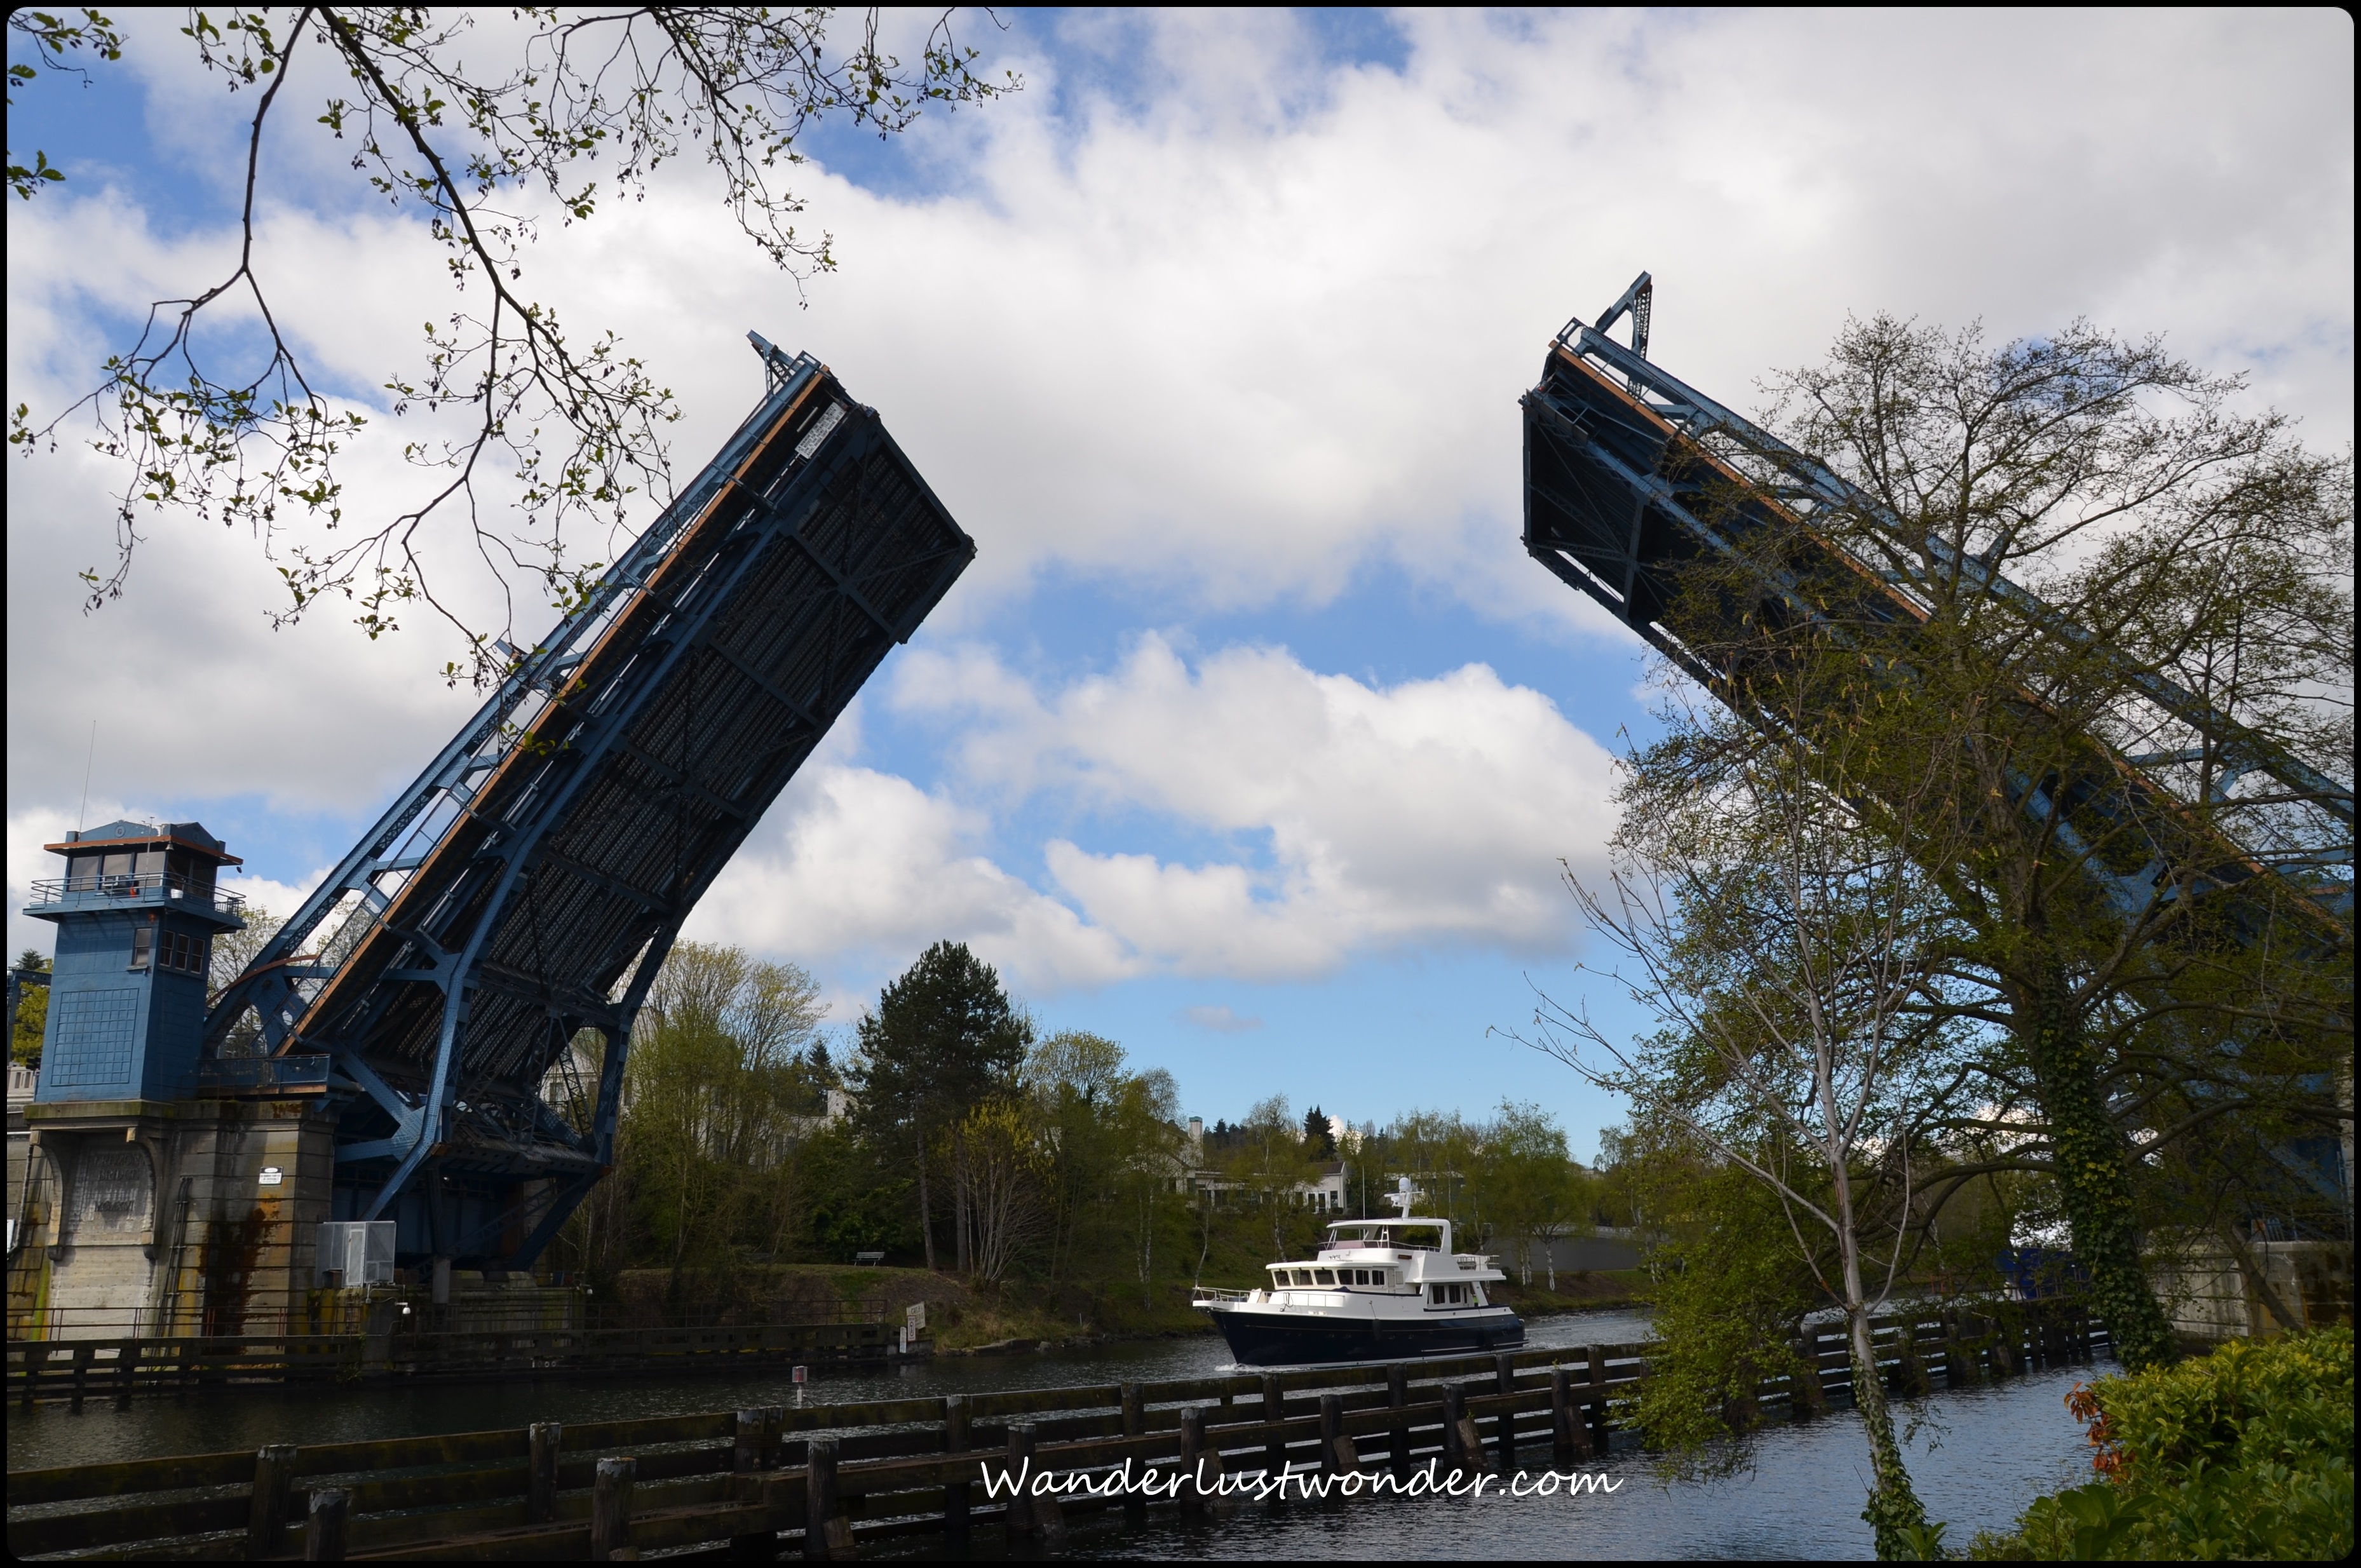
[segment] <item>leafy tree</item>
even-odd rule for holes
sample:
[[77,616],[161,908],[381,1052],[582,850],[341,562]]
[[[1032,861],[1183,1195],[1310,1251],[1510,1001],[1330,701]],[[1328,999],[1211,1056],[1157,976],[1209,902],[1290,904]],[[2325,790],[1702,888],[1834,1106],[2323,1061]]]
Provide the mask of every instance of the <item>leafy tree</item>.
[[1471,1187],[1488,1220],[1494,1242],[1513,1245],[1524,1284],[1532,1283],[1532,1245],[1562,1234],[1577,1213],[1578,1173],[1569,1156],[1564,1131],[1538,1105],[1504,1101],[1493,1121],[1482,1129],[1471,1156]]
[[1034,1047],[1024,1070],[1031,1116],[1048,1149],[1041,1176],[1047,1195],[1049,1249],[1045,1273],[1051,1283],[1106,1277],[1109,1260],[1128,1255],[1144,1308],[1151,1306],[1158,1239],[1179,1203],[1172,1179],[1186,1168],[1177,1085],[1163,1069],[1131,1074],[1118,1043],[1086,1032],[1068,1031],[1050,1036]]
[[[1743,808],[1697,815],[1676,855],[1626,849],[1606,895],[1575,885],[1587,918],[1634,967],[1619,976],[1660,1029],[1636,1045],[1609,1037],[1582,1013],[1544,1004],[1537,1044],[1595,1082],[1631,1095],[1643,1116],[1679,1128],[1712,1157],[1767,1190],[1786,1225],[1791,1253],[1845,1314],[1856,1404],[1871,1450],[1872,1486],[1863,1517],[1873,1526],[1880,1557],[1904,1555],[1927,1521],[1901,1457],[1878,1373],[1872,1321],[1895,1288],[1911,1229],[1913,1151],[1920,1120],[1957,1087],[1963,1046],[1957,1030],[1913,1007],[1940,992],[1948,912],[1916,861],[1869,832],[1811,773],[1843,740],[1820,747],[1766,748],[1733,784]],[[1740,1379],[1754,1359],[1744,1338],[1684,1349],[1696,1361],[1733,1354],[1728,1375]]]
[[857,1081],[863,1133],[907,1154],[916,1170],[919,1226],[927,1266],[936,1266],[931,1169],[941,1155],[935,1143],[947,1138],[954,1185],[953,1219],[957,1267],[969,1270],[972,1229],[961,1154],[969,1115],[977,1106],[1011,1090],[1033,1038],[1032,1025],[1004,992],[995,971],[959,943],[938,942],[882,992],[877,1007],[857,1025],[862,1055]]
[[[1852,482],[1863,501],[1797,499],[1806,519],[1763,531],[1724,567],[1699,569],[1665,620],[1735,711],[1672,707],[1666,739],[1636,757],[1624,821],[1633,835],[1747,805],[1741,777],[1770,755],[1795,754],[1800,775],[1926,870],[1949,916],[1914,1010],[1983,1032],[1989,1047],[1938,1121],[1948,1134],[2018,1139],[1994,1159],[2052,1173],[2094,1299],[2131,1365],[2167,1358],[2170,1336],[2141,1262],[2147,1158],[2255,1113],[2306,1124],[2325,1137],[2351,1124],[2332,1085],[2351,1049],[2349,880],[2321,880],[2306,868],[2351,844],[2351,457],[2307,452],[2283,416],[2236,412],[2241,383],[2085,325],[2001,346],[1882,316],[1849,324],[1825,363],[1773,379],[1775,433]],[[1811,536],[1839,541],[1868,573],[1817,567]],[[2162,680],[2228,720],[2197,730]],[[1720,457],[1740,473],[1768,472],[1735,438]],[[1994,572],[2027,591],[1993,592]]]
[[1652,1253],[1653,1277],[1646,1289],[1657,1343],[1637,1397],[1639,1424],[1648,1442],[1678,1475],[1709,1475],[1733,1473],[1748,1464],[1759,1420],[1755,1396],[1766,1381],[1794,1375],[1802,1365],[1792,1348],[1806,1313],[1827,1300],[1814,1277],[1813,1262],[1800,1254],[1777,1193],[1740,1168],[1713,1163],[1677,1125],[1663,1129],[1667,1144],[1689,1157],[1653,1160],[1654,1193],[1664,1233]]
[[1239,1181],[1268,1218],[1270,1258],[1275,1262],[1288,1255],[1289,1224],[1297,1188],[1317,1174],[1305,1155],[1301,1128],[1284,1096],[1273,1096],[1255,1103],[1238,1129],[1238,1143],[1230,1161],[1231,1176]]
[[[782,180],[805,160],[797,143],[812,124],[832,120],[890,137],[928,108],[981,102],[1019,87],[1014,76],[987,82],[941,12],[908,64],[880,44],[880,13],[870,11],[849,48],[833,45],[834,8],[646,7],[592,14],[527,5],[479,34],[467,10],[313,5],[191,13],[183,48],[230,93],[250,94],[240,245],[223,276],[150,307],[138,339],[107,358],[95,389],[60,412],[13,411],[9,440],[26,453],[50,446],[74,413],[94,421],[93,448],[125,466],[114,567],[84,573],[93,607],[123,594],[144,514],[177,507],[254,532],[290,595],[280,623],[299,620],[324,595],[344,596],[372,639],[399,629],[405,609],[442,616],[470,640],[473,666],[446,665],[446,678],[497,679],[515,625],[471,626],[425,544],[433,520],[456,511],[506,605],[510,567],[539,581],[561,610],[577,602],[603,565],[574,547],[582,525],[621,524],[635,493],[669,488],[662,427],[680,416],[670,392],[608,332],[585,345],[523,281],[525,255],[547,223],[576,227],[616,202],[642,200],[663,163],[698,155],[718,177],[722,203],[758,250],[796,281],[834,266],[829,236],[798,229],[804,202]],[[344,146],[365,196],[417,219],[444,251],[455,309],[425,325],[422,363],[384,378],[394,413],[425,422],[402,455],[435,478],[418,505],[348,517],[339,461],[368,419],[322,389],[270,288],[270,236],[257,215],[280,188],[265,134],[291,82],[319,108],[316,133]],[[15,10],[7,25],[35,47],[9,73],[10,101],[45,74],[120,59],[126,40],[104,16],[85,8],[79,20]],[[225,367],[203,326],[251,311],[269,350],[259,371]],[[11,152],[9,188],[25,199],[65,178],[42,152],[21,169]]]
[[629,1059],[619,1159],[631,1169],[631,1195],[642,1225],[670,1270],[669,1296],[678,1303],[691,1266],[728,1262],[744,1249],[774,1255],[796,1228],[796,1170],[791,1146],[815,1097],[799,1058],[824,1014],[816,981],[795,966],[755,962],[737,949],[683,941],[669,953],[642,1012]]
[[[40,1064],[46,1021],[49,986],[38,984],[22,985],[12,1022],[11,1060],[36,1069]],[[51,967],[49,959],[36,949],[28,948],[19,954],[15,966],[19,970],[48,972]]]

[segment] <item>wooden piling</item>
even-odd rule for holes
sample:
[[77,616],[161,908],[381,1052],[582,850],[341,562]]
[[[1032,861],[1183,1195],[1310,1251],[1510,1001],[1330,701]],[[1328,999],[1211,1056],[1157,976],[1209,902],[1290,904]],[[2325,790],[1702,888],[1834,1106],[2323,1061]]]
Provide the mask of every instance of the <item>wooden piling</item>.
[[2012,1316],[2004,1315],[1994,1322],[1991,1351],[1995,1373],[2013,1375],[2025,1369],[2021,1348],[2022,1324]]
[[1979,1380],[1975,1352],[1970,1343],[1964,1314],[1956,1308],[1946,1311],[1942,1318],[1946,1386],[1954,1388],[1971,1386]]
[[[950,1394],[944,1398],[944,1452],[954,1453],[969,1452],[972,1446],[969,1397],[963,1394]],[[957,1541],[964,1541],[970,1530],[972,1515],[971,1483],[956,1480],[945,1486],[945,1517],[947,1532]]]
[[1808,1417],[1826,1413],[1829,1406],[1822,1374],[1820,1355],[1821,1336],[1817,1329],[1806,1327],[1797,1338],[1794,1347],[1798,1365],[1792,1386],[1790,1404],[1792,1415]]
[[274,1444],[258,1449],[255,1457],[248,1522],[247,1556],[251,1559],[276,1555],[289,1518],[294,1469],[299,1451],[294,1445]]
[[839,1438],[813,1437],[807,1445],[805,1527],[802,1552],[807,1561],[825,1561],[850,1556],[851,1545],[849,1522],[839,1514]]
[[[1261,1379],[1262,1420],[1267,1426],[1284,1420],[1284,1401],[1279,1376],[1275,1374],[1265,1374]],[[1273,1476],[1284,1475],[1288,1463],[1287,1445],[1284,1439],[1273,1433],[1266,1442],[1265,1464]]]
[[638,1471],[635,1456],[602,1457],[596,1464],[591,1505],[589,1558],[595,1562],[627,1560],[631,1552],[631,1521],[632,1493]]
[[1207,1490],[1213,1483],[1213,1466],[1207,1463],[1211,1456],[1205,1442],[1202,1407],[1188,1406],[1180,1411],[1180,1470],[1183,1478],[1177,1494],[1184,1522],[1201,1522],[1206,1515]]
[[1465,1384],[1457,1381],[1443,1384],[1443,1442],[1444,1461],[1455,1470],[1477,1469],[1481,1457],[1481,1446],[1466,1413]]
[[[1504,1408],[1498,1415],[1495,1436],[1496,1461],[1505,1475],[1514,1469],[1516,1447],[1515,1412]],[[1508,1353],[1498,1353],[1495,1359],[1496,1392],[1503,1397],[1515,1393],[1516,1366],[1514,1354]]]
[[1554,1364],[1550,1369],[1552,1438],[1554,1453],[1557,1456],[1569,1459],[1587,1457],[1589,1453],[1588,1431],[1575,1396],[1573,1379],[1569,1369],[1561,1364]]
[[1894,1344],[1896,1362],[1890,1379],[1894,1396],[1905,1398],[1917,1398],[1928,1392],[1931,1387],[1919,1353],[1916,1321],[1906,1318],[1896,1325]]
[[1323,1393],[1319,1399],[1321,1475],[1334,1476],[1357,1472],[1361,1466],[1357,1452],[1351,1437],[1345,1431],[1342,1396]]
[[70,1409],[72,1413],[81,1413],[83,1409],[87,1380],[93,1359],[95,1347],[88,1343],[74,1346],[72,1358]]
[[1601,1457],[1611,1453],[1611,1431],[1608,1399],[1604,1389],[1607,1381],[1606,1354],[1603,1347],[1594,1344],[1586,1347],[1587,1379],[1591,1387],[1587,1408],[1590,1420],[1592,1451]]
[[119,1409],[128,1409],[131,1404],[131,1396],[137,1366],[142,1355],[142,1346],[138,1341],[126,1341],[119,1348],[116,1367],[115,1406]]
[[537,1422],[528,1426],[528,1472],[526,1518],[527,1524],[544,1524],[555,1520],[562,1434],[562,1425],[555,1422]]
[[[784,1413],[781,1406],[741,1409],[735,1412],[732,1456],[733,1474],[752,1475],[776,1469],[778,1441]],[[729,1547],[732,1561],[773,1561],[777,1557],[778,1539],[775,1530],[733,1534]]]
[[1011,1494],[1005,1515],[1006,1530],[1012,1538],[1037,1538],[1044,1544],[1053,1548],[1063,1543],[1065,1526],[1060,1499],[1053,1494],[1035,1494],[1030,1487],[1038,1449],[1037,1426],[1029,1421],[1010,1424],[1006,1459],[1007,1474],[1020,1478],[1018,1490]]
[[347,1550],[347,1528],[351,1493],[340,1487],[319,1490],[310,1495],[303,1544],[303,1559],[313,1562],[340,1562],[346,1560]]
[[[1126,1437],[1144,1436],[1147,1431],[1147,1416],[1144,1391],[1138,1383],[1121,1384],[1118,1393],[1123,1434]],[[1126,1489],[1124,1500],[1124,1512],[1127,1522],[1144,1519],[1148,1506],[1146,1497],[1137,1489]]]
[[[1389,1469],[1398,1477],[1408,1471],[1410,1429],[1407,1420],[1397,1419],[1389,1429]],[[1389,1409],[1400,1411],[1408,1405],[1408,1367],[1400,1362],[1387,1365],[1388,1404]]]
[[1029,1493],[1031,1464],[1037,1452],[1037,1428],[1030,1422],[1012,1422],[1008,1428],[1005,1465],[1005,1473],[1016,1480],[1016,1489],[1010,1493],[1005,1514],[1005,1528],[1010,1537],[1029,1537],[1037,1533],[1035,1499]]

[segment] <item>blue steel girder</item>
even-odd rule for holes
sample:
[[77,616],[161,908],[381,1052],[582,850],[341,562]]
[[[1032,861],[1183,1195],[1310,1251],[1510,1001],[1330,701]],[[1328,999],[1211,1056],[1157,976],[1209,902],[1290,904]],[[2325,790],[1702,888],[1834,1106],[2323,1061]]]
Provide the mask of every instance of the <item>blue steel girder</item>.
[[[2104,653],[2092,635],[1992,568],[1930,536],[1894,555],[1925,564],[1914,572],[1893,573],[1850,555],[1811,522],[1818,510],[1837,508],[1882,526],[1898,544],[1912,538],[1894,517],[1831,471],[1576,318],[1554,339],[1540,383],[1524,396],[1525,545],[1559,578],[1599,602],[1708,689],[1746,711],[1727,671],[1685,642],[1663,620],[1684,567],[1703,558],[1739,559],[1732,529],[1794,528],[1821,552],[1818,562],[1853,574],[1845,614],[1905,626],[1923,617],[1940,573],[2005,605],[2047,634]],[[2352,864],[2353,792],[2164,675],[2117,656],[2119,674],[2154,709],[2202,743],[2125,756],[2096,735],[2087,738],[2114,783],[2099,793],[2081,783],[2072,806],[2102,808],[2144,831],[2163,831],[2183,850],[2206,838],[2224,852],[2216,870],[2232,878]],[[2206,793],[2223,797],[2247,775],[2268,775],[2287,793],[2236,797],[2238,806],[2296,806],[2309,811],[2301,841],[2241,845],[2213,822],[2193,836],[2163,770],[2201,760],[2217,771]],[[2156,842],[2145,867],[2126,872],[2085,856],[2107,896],[2127,908],[2153,896],[2173,856]],[[1817,622],[1832,638],[1844,632],[1776,570],[1758,567],[1759,608]],[[2075,831],[2046,780],[2023,780],[2025,805],[2070,839]],[[2312,904],[2352,922],[2350,871],[2343,880],[2308,881]],[[1653,292],[1645,273],[1601,324]]]
[[[357,1218],[384,1213],[431,1162],[450,1172],[555,1181],[577,1199],[610,1157],[631,1023],[680,925],[773,799],[893,644],[907,639],[972,558],[974,549],[877,421],[808,356],[790,358],[759,340],[770,389],[728,444],[555,631],[516,661],[507,682],[375,825],[220,1001],[207,1025],[209,1052],[253,1006],[274,1054],[330,1051],[346,1087],[339,1165],[379,1173]],[[607,1037],[597,1102],[587,1133],[558,1123],[537,1096],[547,1064],[584,1027]],[[531,1227],[536,1251],[576,1199]]]

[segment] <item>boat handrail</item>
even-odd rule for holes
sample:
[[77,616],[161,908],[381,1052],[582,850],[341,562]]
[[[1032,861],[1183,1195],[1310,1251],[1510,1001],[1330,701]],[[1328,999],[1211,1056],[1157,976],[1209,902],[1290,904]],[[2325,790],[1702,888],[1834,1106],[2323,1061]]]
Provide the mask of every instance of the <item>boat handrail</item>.
[[1192,1304],[1210,1301],[1246,1301],[1254,1293],[1245,1290],[1197,1286],[1192,1288]]

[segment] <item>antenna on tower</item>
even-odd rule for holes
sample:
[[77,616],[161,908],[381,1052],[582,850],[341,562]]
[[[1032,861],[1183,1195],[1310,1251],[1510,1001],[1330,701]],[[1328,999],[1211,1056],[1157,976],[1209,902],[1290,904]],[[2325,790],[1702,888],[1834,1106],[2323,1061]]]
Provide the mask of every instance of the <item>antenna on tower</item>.
[[87,803],[94,755],[95,735],[99,721],[93,718],[86,756],[85,779],[78,816],[76,834],[80,834],[86,827]]

